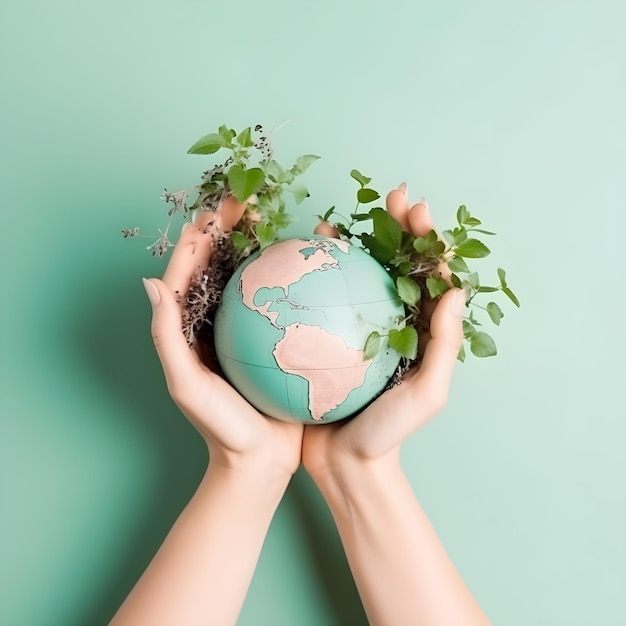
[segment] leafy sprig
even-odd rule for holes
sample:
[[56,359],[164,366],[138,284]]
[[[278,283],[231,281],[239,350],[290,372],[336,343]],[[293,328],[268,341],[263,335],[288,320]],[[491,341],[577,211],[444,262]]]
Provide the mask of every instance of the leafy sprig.
[[[484,306],[474,301],[479,294],[501,292],[519,308],[520,302],[507,283],[505,270],[498,268],[498,285],[483,285],[478,273],[470,269],[467,260],[484,258],[490,254],[490,249],[480,240],[475,237],[475,233],[491,236],[496,233],[480,228],[482,221],[471,215],[465,204],[459,207],[456,214],[457,223],[451,230],[444,230],[441,237],[434,229],[424,236],[416,237],[406,231],[390,213],[380,207],[374,207],[365,212],[359,212],[360,204],[369,204],[380,198],[380,194],[369,186],[372,179],[353,169],[350,176],[359,183],[356,208],[347,219],[332,208],[319,218],[328,221],[334,216],[340,219],[332,224],[342,237],[351,240],[356,239],[388,272],[394,281],[399,296],[405,307],[405,325],[403,329],[390,328],[385,332],[374,331],[368,336],[364,348],[365,358],[373,358],[385,343],[411,362],[418,358],[418,334],[428,329],[428,322],[422,311],[423,301],[437,299],[453,286],[465,289],[468,313],[463,320],[464,337],[472,353],[478,357],[494,356],[497,352],[495,341],[489,334],[477,328],[483,324],[474,315],[474,309],[485,311],[491,322],[499,326],[504,314],[496,302],[490,301]],[[372,224],[370,230],[362,231],[362,223],[370,219]],[[464,362],[466,353],[463,345],[457,357]],[[446,263],[451,275],[441,270]],[[362,232],[354,231],[358,224]]]
[[[278,240],[280,231],[289,226],[295,218],[287,212],[285,197],[287,193],[291,194],[298,205],[310,195],[307,188],[297,180],[319,157],[311,154],[300,156],[290,168],[284,168],[274,157],[272,142],[272,133],[264,134],[262,125],[244,128],[240,133],[223,124],[216,132],[205,135],[189,147],[188,154],[211,155],[221,151],[228,153],[226,159],[202,173],[201,183],[192,188],[173,192],[165,190],[160,198],[171,206],[168,212],[169,222],[158,238],[149,248],[155,256],[163,256],[172,244],[168,238],[169,229],[176,214],[181,213],[185,219],[197,211],[219,212],[225,197],[234,196],[240,204],[247,201],[247,207],[241,219],[229,236],[240,260],[260,247],[265,247]],[[123,237],[141,236],[138,228],[123,229]]]

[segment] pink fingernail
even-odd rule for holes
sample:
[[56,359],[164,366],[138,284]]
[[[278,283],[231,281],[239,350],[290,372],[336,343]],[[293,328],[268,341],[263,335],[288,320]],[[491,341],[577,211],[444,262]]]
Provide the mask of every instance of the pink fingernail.
[[409,195],[408,194],[407,182],[402,182],[397,188],[404,192],[405,196]]
[[152,306],[152,307],[156,307],[160,302],[160,294],[156,286],[150,281],[145,278],[141,278],[148,298]]
[[429,212],[429,207],[427,199],[423,196],[422,197],[419,202],[425,206],[427,211]]

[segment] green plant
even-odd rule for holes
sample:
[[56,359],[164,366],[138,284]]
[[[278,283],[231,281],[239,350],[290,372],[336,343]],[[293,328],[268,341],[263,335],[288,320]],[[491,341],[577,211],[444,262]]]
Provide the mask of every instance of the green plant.
[[[361,205],[370,205],[382,196],[370,186],[371,179],[354,169],[349,174],[358,184],[355,207],[347,217],[339,213],[334,206],[318,217],[324,222],[337,218],[332,225],[345,240],[356,240],[391,274],[405,309],[404,327],[369,334],[364,347],[364,358],[372,358],[386,344],[402,356],[401,374],[419,357],[419,334],[428,330],[428,319],[422,312],[424,301],[436,299],[453,286],[467,290],[466,306],[469,312],[463,321],[464,336],[472,353],[479,357],[493,356],[498,352],[493,338],[481,328],[482,324],[474,315],[475,310],[483,311],[494,325],[499,325],[504,314],[497,302],[489,301],[484,306],[474,301],[479,294],[501,292],[519,307],[520,302],[507,283],[505,270],[498,268],[498,285],[484,285],[477,272],[471,270],[466,260],[487,257],[491,251],[474,233],[491,236],[496,233],[478,228],[482,224],[463,204],[456,212],[456,225],[439,236],[433,229],[424,237],[414,237],[388,212],[378,205],[362,212]],[[274,159],[271,133],[263,134],[263,126],[247,127],[239,133],[223,124],[217,132],[205,135],[190,147],[188,154],[210,155],[222,150],[229,152],[228,158],[202,173],[202,182],[191,189],[172,192],[165,189],[161,197],[170,207],[167,227],[148,248],[156,256],[163,256],[171,245],[168,234],[173,218],[180,213],[185,219],[197,211],[219,212],[225,197],[232,196],[248,206],[231,233],[215,232],[217,247],[208,269],[194,279],[184,304],[183,329],[190,344],[194,343],[201,328],[210,335],[211,319],[219,303],[222,290],[239,262],[254,251],[278,240],[280,231],[295,220],[286,210],[285,193],[292,194],[297,205],[309,196],[307,188],[296,180],[320,157],[309,154],[299,157],[293,166],[285,168]],[[136,227],[122,230],[124,237],[142,236]],[[464,362],[466,354],[463,346],[457,357]],[[442,273],[441,268],[448,266],[450,273],[449,277]],[[187,200],[195,195],[193,202]]]
[[[495,325],[499,325],[504,315],[499,305],[491,300],[484,307],[473,300],[480,294],[502,292],[519,308],[519,300],[507,284],[505,270],[498,268],[498,285],[483,285],[478,273],[470,269],[466,260],[484,258],[490,254],[489,248],[481,241],[474,237],[473,232],[491,236],[496,233],[479,228],[482,222],[471,214],[465,205],[459,206],[456,215],[457,224],[451,229],[444,230],[441,238],[433,229],[425,237],[416,237],[403,228],[393,216],[381,207],[374,207],[366,212],[359,212],[361,204],[370,204],[380,198],[380,194],[369,186],[372,179],[353,169],[350,176],[359,183],[356,206],[348,218],[337,213],[333,206],[319,219],[327,221],[336,216],[342,220],[332,224],[343,237],[351,240],[356,238],[369,253],[385,267],[395,282],[398,294],[405,306],[405,326],[400,330],[391,328],[382,333],[375,331],[368,336],[364,348],[365,358],[373,358],[385,342],[410,362],[418,358],[419,331],[427,330],[428,323],[422,312],[423,299],[434,300],[453,286],[466,289],[469,314],[463,320],[464,337],[474,355],[480,357],[494,356],[497,352],[495,341],[488,333],[478,329],[483,324],[475,317],[473,308],[483,310]],[[371,221],[371,231],[354,232],[355,226]],[[448,281],[442,276],[441,266],[446,263],[451,273]],[[466,354],[463,346],[458,357],[463,362]]]
[[[224,161],[203,172],[202,182],[191,189],[169,192],[166,188],[160,198],[172,207],[168,210],[169,220],[166,227],[148,248],[154,256],[163,256],[172,244],[167,236],[176,213],[186,218],[196,211],[219,211],[221,203],[227,196],[232,195],[241,203],[248,201],[246,211],[229,238],[240,259],[248,255],[256,249],[264,247],[278,240],[280,231],[290,225],[295,220],[286,210],[285,193],[290,193],[299,205],[309,194],[307,188],[296,180],[320,157],[309,154],[300,156],[292,167],[284,168],[273,158],[272,133],[264,134],[261,124],[246,128],[239,133],[223,124],[217,132],[204,135],[189,148],[188,154],[210,155],[222,150],[229,153]],[[139,237],[139,228],[122,229],[123,237]]]

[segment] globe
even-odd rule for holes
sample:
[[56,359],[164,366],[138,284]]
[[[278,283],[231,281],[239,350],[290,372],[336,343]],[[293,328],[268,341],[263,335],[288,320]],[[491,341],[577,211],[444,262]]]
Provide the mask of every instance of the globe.
[[266,415],[285,421],[314,424],[329,423],[352,416],[366,406],[383,390],[399,363],[399,354],[385,344],[374,358],[364,359],[364,346],[372,330],[384,334],[390,328],[401,328],[404,323],[404,308],[393,282],[385,269],[362,249],[343,240],[321,237],[280,241],[248,257],[237,269],[225,287],[214,322],[214,333],[217,358],[227,379],[249,402]]

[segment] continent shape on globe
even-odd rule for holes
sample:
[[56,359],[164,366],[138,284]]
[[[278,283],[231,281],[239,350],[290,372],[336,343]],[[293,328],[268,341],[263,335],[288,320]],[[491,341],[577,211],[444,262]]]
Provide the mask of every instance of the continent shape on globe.
[[399,323],[404,316],[403,306],[386,271],[363,250],[339,239],[312,238],[288,240],[269,246],[246,261],[238,268],[225,289],[215,322],[215,341],[218,358],[227,378],[257,408],[271,416],[290,421],[309,422],[333,421],[347,417],[362,408],[382,390],[397,366],[400,357],[392,349],[383,350],[373,359],[364,359],[363,349],[367,336],[374,330],[382,331]]

